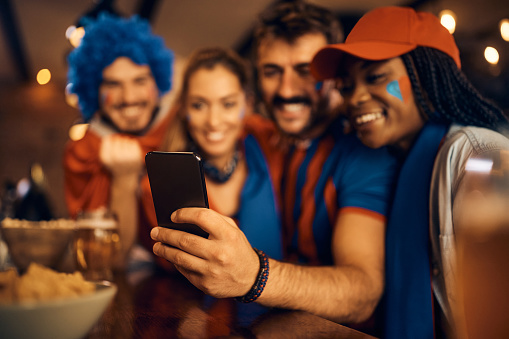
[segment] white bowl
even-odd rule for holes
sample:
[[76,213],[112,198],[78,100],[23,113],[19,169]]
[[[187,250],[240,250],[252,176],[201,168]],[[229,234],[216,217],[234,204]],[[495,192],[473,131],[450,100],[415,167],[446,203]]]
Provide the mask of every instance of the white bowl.
[[97,322],[116,293],[117,289],[115,284],[107,282],[96,283],[96,289],[94,293],[71,298],[47,301],[29,302],[22,302],[14,304],[0,305],[0,338],[16,339],[20,338],[41,339],[76,339],[83,338]]

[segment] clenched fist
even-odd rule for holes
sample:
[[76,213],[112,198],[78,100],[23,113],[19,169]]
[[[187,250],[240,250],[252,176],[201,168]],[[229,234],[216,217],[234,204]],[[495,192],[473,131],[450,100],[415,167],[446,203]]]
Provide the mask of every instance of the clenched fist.
[[118,135],[110,135],[103,138],[102,140],[99,157],[101,161],[107,169],[111,172],[113,176],[129,175],[136,174],[141,174],[144,166],[142,151],[138,141],[132,138]]

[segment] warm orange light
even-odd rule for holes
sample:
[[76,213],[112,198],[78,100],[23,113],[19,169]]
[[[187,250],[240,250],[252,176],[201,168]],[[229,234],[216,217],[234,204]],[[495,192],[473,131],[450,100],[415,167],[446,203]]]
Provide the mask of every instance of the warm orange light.
[[484,53],[485,58],[489,63],[494,65],[498,64],[499,60],[499,54],[498,52],[495,48],[487,46]]
[[68,39],[72,46],[76,48],[80,45],[82,39],[85,34],[85,29],[82,27],[69,26],[71,27],[68,27],[65,34],[67,39]]
[[74,108],[78,108],[78,96],[75,94],[71,92],[72,83],[68,83],[65,89],[65,100],[68,105]]
[[504,40],[509,42],[509,19],[504,19],[500,21],[500,31],[501,35]]
[[37,81],[40,85],[44,85],[48,83],[50,81],[51,77],[51,72],[47,69],[41,69],[37,74]]
[[83,138],[87,130],[89,125],[87,124],[76,124],[72,126],[71,126],[69,130],[69,138],[74,141],[75,141],[79,140]]
[[439,15],[441,24],[452,34],[455,32],[456,22],[456,17],[455,13],[450,10],[442,10]]

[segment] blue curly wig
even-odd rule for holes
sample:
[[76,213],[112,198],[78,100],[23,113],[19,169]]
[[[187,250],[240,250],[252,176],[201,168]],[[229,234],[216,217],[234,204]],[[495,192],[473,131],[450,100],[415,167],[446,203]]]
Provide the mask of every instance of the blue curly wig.
[[174,56],[172,51],[165,47],[163,39],[153,34],[149,23],[136,15],[129,18],[122,18],[110,15],[106,13],[101,13],[96,20],[85,27],[85,34],[79,46],[69,54],[68,59],[69,66],[68,75],[68,81],[71,85],[69,90],[78,96],[78,102],[84,121],[89,121],[99,107],[98,92],[102,79],[102,71],[119,57],[127,57],[139,65],[149,65],[158,88],[160,96],[171,89],[171,79]]

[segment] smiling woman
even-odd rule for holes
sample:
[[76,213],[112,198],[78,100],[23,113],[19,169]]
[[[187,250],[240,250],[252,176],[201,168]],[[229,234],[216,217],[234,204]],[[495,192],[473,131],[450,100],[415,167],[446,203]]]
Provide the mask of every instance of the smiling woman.
[[[261,137],[250,132],[255,129],[267,131],[266,140],[276,133],[271,122],[252,112],[252,95],[250,74],[244,60],[231,50],[220,48],[205,48],[196,51],[190,58],[183,75],[182,88],[177,100],[177,116],[170,126],[161,150],[166,151],[192,151],[199,154],[202,158],[210,207],[224,215],[234,218],[253,246],[266,252],[272,257],[281,258],[282,254],[279,217],[274,190],[265,158],[262,154],[262,142]],[[148,208],[152,208],[150,194],[147,194]],[[255,213],[263,209],[264,213]],[[154,219],[153,226],[158,226]]]
[[[228,70],[222,66],[217,66],[211,69],[199,69],[190,77],[188,98],[186,104],[188,124],[191,137],[206,156],[209,163],[218,168],[231,169],[225,172],[231,172],[239,162],[235,155],[237,142],[240,136],[247,103],[246,93],[244,93],[236,76]],[[218,179],[208,171],[208,176],[215,181],[225,181],[229,178]]]
[[351,56],[345,56],[343,70],[338,81],[338,87],[348,105],[348,112],[351,123],[358,133],[359,138],[369,147],[378,148],[388,144],[405,149],[411,145],[424,123],[423,119],[420,115],[412,92],[409,78],[402,60],[397,58],[376,62],[364,60],[360,62],[358,58]]
[[[168,130],[166,141],[162,147],[162,151],[192,151],[200,155],[203,161],[209,206],[223,215],[233,218],[238,226],[244,233],[252,246],[274,258],[282,259],[281,229],[276,195],[266,159],[262,152],[264,142],[277,133],[271,122],[252,112],[252,96],[248,69],[243,60],[233,51],[221,48],[205,48],[196,51],[191,57],[184,72],[181,92],[177,99],[177,115]],[[240,317],[253,317],[264,310],[259,305],[236,305]],[[150,191],[144,190],[143,195],[148,209],[153,209]],[[153,242],[145,244],[151,251]],[[152,227],[158,226],[156,220],[152,220]],[[254,130],[263,131],[263,136],[259,134]],[[159,260],[164,264],[168,264],[167,260]]]
[[[361,141],[368,146],[374,148],[389,146],[400,156],[401,168],[387,227],[385,275],[386,279],[385,302],[382,308],[385,314],[385,338],[427,338],[446,335],[456,337],[457,315],[451,312],[457,298],[455,233],[464,225],[458,222],[457,212],[461,209],[464,197],[472,191],[464,177],[468,158],[486,159],[492,155],[509,150],[509,139],[498,133],[508,127],[509,120],[496,106],[479,94],[462,73],[458,49],[452,36],[434,15],[402,7],[382,7],[369,12],[360,19],[343,44],[330,45],[317,52],[311,66],[312,70],[319,79],[335,78],[345,102],[346,112]],[[486,194],[490,187],[480,185],[478,194]]]

